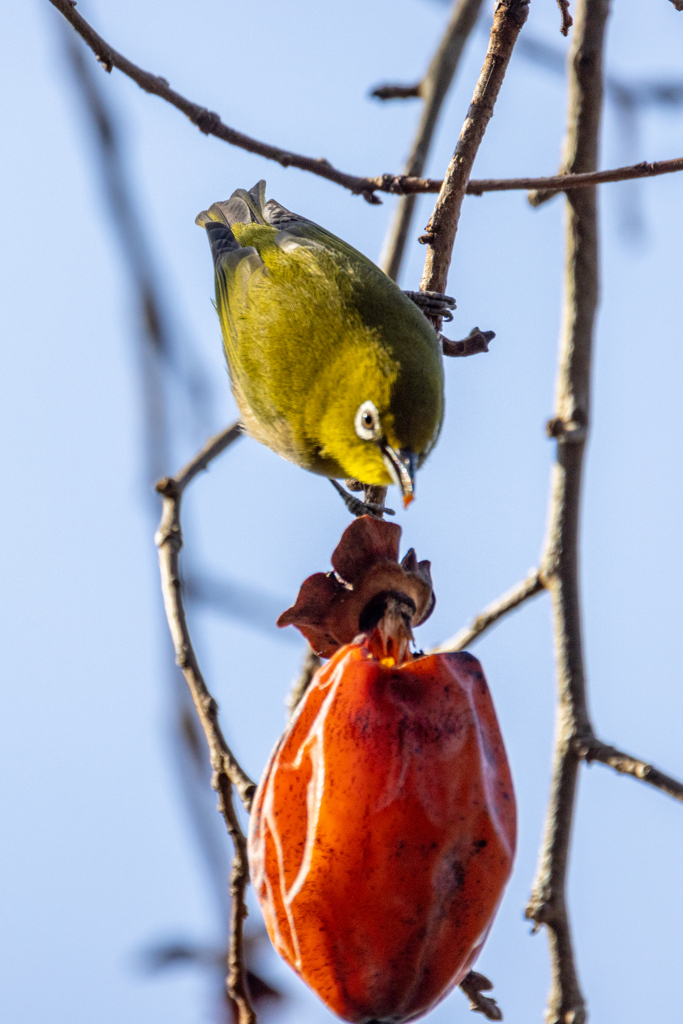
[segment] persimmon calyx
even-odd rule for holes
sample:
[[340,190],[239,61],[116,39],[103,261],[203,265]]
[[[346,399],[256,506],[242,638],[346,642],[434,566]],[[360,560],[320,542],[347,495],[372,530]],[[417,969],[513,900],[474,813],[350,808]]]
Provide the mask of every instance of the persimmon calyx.
[[[405,641],[404,653],[412,638],[412,629],[426,620],[434,608],[435,602],[429,560],[419,561],[412,547],[399,564],[398,557],[401,528],[396,524],[363,516],[353,521],[345,531],[332,557],[333,572],[314,574],[302,583],[296,602],[279,617],[277,624],[281,628],[290,624],[296,626],[309,642],[314,651],[324,657],[331,657],[340,647],[353,641],[358,634],[371,632],[386,616],[389,607],[398,629],[397,614],[404,623],[403,633]],[[397,633],[394,646],[404,644]],[[390,639],[385,626],[386,642]]]

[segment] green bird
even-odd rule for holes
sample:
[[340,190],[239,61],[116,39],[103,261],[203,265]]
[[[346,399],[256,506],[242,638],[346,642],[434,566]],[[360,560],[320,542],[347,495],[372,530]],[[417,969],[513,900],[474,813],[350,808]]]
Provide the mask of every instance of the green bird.
[[261,181],[250,190],[237,189],[228,201],[215,203],[195,221],[207,231],[215,267],[216,301],[232,387],[245,432],[293,463],[329,478],[344,493],[334,478],[350,478],[364,485],[398,484],[406,507],[413,498],[416,473],[438,440],[444,408],[441,338],[416,303],[447,316],[453,300],[431,293],[404,293],[384,272],[354,248],[316,224],[285,209],[273,200],[265,201],[265,181]]

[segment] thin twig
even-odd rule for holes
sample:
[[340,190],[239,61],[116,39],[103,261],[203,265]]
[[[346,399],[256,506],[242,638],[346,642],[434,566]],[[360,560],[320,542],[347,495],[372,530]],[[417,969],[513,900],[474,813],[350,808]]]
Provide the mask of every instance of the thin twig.
[[227,744],[218,721],[218,707],[207,687],[200,670],[191,640],[183,603],[179,570],[179,553],[183,543],[180,521],[181,494],[197,474],[207,468],[210,462],[241,436],[241,426],[238,422],[210,440],[192,461],[174,478],[164,478],[157,483],[156,489],[163,497],[162,517],[155,539],[159,554],[162,588],[164,604],[178,663],[186,679],[209,746],[212,767],[218,783],[223,773],[237,789],[244,806],[249,810],[256,786],[240,766]]
[[[637,164],[582,174],[565,173],[551,176],[491,179],[469,179],[465,194],[480,196],[487,192],[543,190],[555,193],[590,187],[601,184],[653,177],[683,171],[683,158],[675,158],[670,160],[649,162],[644,160]],[[443,182],[439,179],[414,178],[403,176],[382,175],[375,178],[363,179],[367,188],[400,195],[413,194],[431,194],[440,192]]]
[[[353,194],[361,195],[370,202],[380,202],[375,193],[379,192],[404,196],[419,193],[439,193],[443,184],[441,180],[386,174],[370,177],[352,175],[336,169],[324,158],[318,159],[300,155],[253,139],[226,126],[217,114],[185,98],[170,88],[166,80],[141,69],[111,47],[76,10],[71,0],[50,0],[85,41],[108,72],[115,67],[134,81],[144,90],[170,103],[186,115],[203,133],[280,163],[284,167],[297,167],[346,188]],[[543,189],[556,191],[583,187],[594,184],[654,176],[683,170],[683,158],[652,163],[644,163],[601,172],[590,179],[564,175],[532,178],[471,180],[466,188],[467,194],[478,195],[491,191]],[[521,6],[523,0],[507,0]]]
[[219,809],[224,818],[235,849],[230,884],[231,901],[227,988],[230,997],[238,1007],[240,1024],[255,1024],[256,1017],[249,998],[244,967],[243,922],[247,915],[245,896],[248,879],[248,866],[246,841],[235,810],[232,792],[234,784],[246,809],[250,809],[256,786],[243,770],[225,740],[218,719],[218,707],[202,676],[191,640],[182,598],[179,565],[179,553],[183,543],[180,520],[182,493],[196,475],[207,468],[210,462],[242,435],[239,421],[211,439],[191,462],[186,465],[175,478],[164,478],[155,486],[163,499],[162,517],[155,539],[158,548],[163,599],[178,664],[186,680],[207,741],[213,774],[212,785],[219,795]]
[[74,0],[49,0],[70,23],[92,50],[106,71],[116,68],[133,80],[142,89],[163,99],[184,113],[200,131],[263,157],[276,161],[285,167],[293,166],[310,172],[344,186],[354,193],[361,194],[371,203],[379,203],[378,199],[367,190],[364,179],[338,171],[324,158],[316,159],[293,153],[252,138],[225,125],[218,114],[185,98],[170,87],[166,79],[149,73],[136,65],[109,45],[76,10]]
[[[180,495],[197,474],[206,470],[209,464],[228,447],[242,436],[243,430],[241,423],[237,421],[217,435],[210,437],[197,455],[172,479]],[[160,488],[164,481],[160,481],[156,489],[163,493]]]
[[569,30],[573,24],[573,19],[569,12],[570,4],[569,0],[556,0],[561,13],[561,26],[560,31],[563,36],[568,36]]
[[493,984],[486,976],[471,970],[460,983],[460,988],[470,1001],[470,1009],[475,1012],[481,1012],[488,1020],[497,1021],[503,1021],[502,1011],[494,998],[482,994],[493,989]]
[[418,98],[423,98],[423,80],[412,85],[390,84],[379,86],[372,90],[370,95],[374,98],[384,101],[397,99]]
[[464,650],[475,639],[481,635],[500,619],[529,599],[542,591],[544,587],[538,570],[532,570],[526,578],[495,601],[490,604],[476,616],[469,626],[462,629],[452,637],[436,647],[432,653],[444,653]]
[[608,766],[621,773],[630,775],[656,788],[678,800],[683,801],[683,783],[655,768],[651,765],[602,742],[594,737],[578,745],[577,751],[580,757],[589,764],[593,761],[597,761]]
[[[552,787],[538,869],[526,915],[537,924],[548,928],[553,976],[546,1019],[549,1024],[582,1024],[586,1019],[585,1003],[577,977],[566,900],[566,879],[579,759],[577,744],[593,737],[587,709],[582,643],[578,572],[578,534],[582,469],[589,419],[591,354],[595,313],[598,305],[598,252],[596,190],[585,189],[567,194],[565,297],[554,424],[562,424],[562,431],[552,430],[557,441],[548,532],[540,575],[553,601],[558,684],[558,706]],[[576,173],[593,171],[597,165],[599,129],[603,97],[602,52],[609,0],[578,0],[569,68],[569,107],[564,166]]]
[[495,331],[481,331],[478,327],[474,327],[466,338],[456,341],[450,340],[440,333],[443,354],[448,357],[468,357],[476,354],[487,353],[489,344],[495,337]]
[[251,1002],[246,976],[244,938],[244,922],[249,913],[246,904],[246,891],[249,881],[249,872],[246,839],[240,825],[234,805],[232,784],[224,770],[214,774],[214,786],[219,794],[219,808],[225,819],[235,850],[230,879],[230,913],[226,987],[227,994],[237,1007],[239,1024],[256,1024],[256,1014]]
[[467,190],[468,194],[480,195],[486,192],[516,190],[545,189],[560,191],[569,191],[606,183],[653,177],[665,174],[683,171],[683,157],[669,160],[650,162],[644,161],[637,164],[601,171],[586,173],[569,173],[546,177],[531,178],[471,180]]
[[136,312],[136,359],[139,375],[143,414],[144,490],[151,515],[157,516],[157,503],[149,487],[168,467],[169,451],[167,413],[165,407],[163,381],[163,362],[170,358],[172,341],[151,255],[152,250],[147,241],[124,158],[120,131],[96,75],[96,69],[80,42],[63,22],[62,35],[67,58],[74,76],[91,130],[88,135],[94,142],[101,189],[107,205],[115,237],[118,241]]
[[[465,44],[475,26],[483,0],[455,0],[448,26],[424,78],[419,84],[416,94],[406,90],[402,95],[419,95],[424,101],[421,117],[411,152],[407,160],[404,173],[408,177],[420,177],[423,172],[440,112],[461,58]],[[407,194],[402,197],[397,205],[385,242],[381,266],[394,281],[398,278],[416,202],[416,194]],[[375,90],[372,95],[384,98],[395,97],[401,94],[398,86],[386,86],[382,89]]]
[[517,38],[528,14],[528,0],[498,0],[494,15],[488,49],[468,113],[424,237],[429,247],[421,284],[421,290],[445,292],[449,268],[462,204],[473,163],[489,121]]

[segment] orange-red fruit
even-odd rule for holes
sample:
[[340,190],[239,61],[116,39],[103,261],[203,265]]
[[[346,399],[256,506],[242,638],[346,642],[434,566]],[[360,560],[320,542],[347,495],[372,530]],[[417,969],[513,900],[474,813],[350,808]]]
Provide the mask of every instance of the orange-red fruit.
[[397,1024],[423,1014],[441,1000],[470,970],[486,937],[512,867],[516,829],[515,802],[507,760],[489,692],[479,662],[465,652],[421,657],[396,667],[371,654],[371,643],[359,642],[342,647],[316,675],[293,720],[275,750],[256,793],[251,821],[249,852],[252,877],[271,940],[278,951],[334,1012],[350,1022],[388,1021]]

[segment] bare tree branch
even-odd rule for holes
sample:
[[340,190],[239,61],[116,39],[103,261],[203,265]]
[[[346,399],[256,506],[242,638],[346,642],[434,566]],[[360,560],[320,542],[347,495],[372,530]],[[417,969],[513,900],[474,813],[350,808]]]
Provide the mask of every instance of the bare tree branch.
[[214,785],[219,794],[219,808],[225,819],[235,849],[230,879],[230,913],[226,987],[227,994],[237,1008],[239,1024],[256,1024],[256,1014],[251,1002],[246,975],[244,937],[244,922],[249,913],[246,904],[246,891],[249,881],[249,871],[246,839],[243,833],[234,807],[232,786],[226,771],[215,773]]
[[[424,101],[421,118],[411,152],[406,163],[404,174],[409,177],[420,177],[423,172],[440,112],[458,66],[465,44],[475,25],[482,5],[482,0],[456,0],[447,28],[425,76],[417,88],[417,93],[411,93],[409,88],[402,95],[419,95]],[[390,277],[397,280],[416,203],[415,193],[402,196],[398,204],[388,231],[381,266]],[[393,89],[392,97],[399,95],[400,87],[395,86],[373,91],[373,95],[388,98],[389,91]]]
[[475,157],[489,121],[517,38],[528,14],[528,0],[499,0],[495,9],[488,49],[468,113],[423,240],[429,245],[420,289],[445,293],[448,274],[461,208]]
[[370,95],[374,98],[384,101],[396,99],[422,98],[423,80],[412,85],[388,84],[379,86],[372,90]]
[[157,483],[156,489],[163,497],[162,519],[155,540],[159,553],[162,588],[166,613],[175,649],[177,662],[186,679],[209,746],[212,767],[219,783],[223,774],[236,787],[243,803],[248,811],[256,786],[240,766],[227,744],[218,723],[218,707],[203,679],[191,641],[182,599],[179,569],[179,553],[183,543],[180,522],[181,501],[184,490],[196,475],[207,468],[210,462],[241,436],[241,426],[238,422],[210,440],[192,461],[174,478],[164,478]]
[[246,840],[241,828],[233,802],[232,785],[236,787],[244,806],[249,810],[256,786],[243,770],[225,740],[218,719],[218,706],[204,682],[192,644],[182,599],[179,565],[179,553],[183,543],[180,520],[181,501],[184,490],[198,473],[206,469],[211,461],[242,435],[239,421],[209,441],[193,460],[176,477],[160,480],[156,488],[163,498],[162,518],[155,540],[158,549],[163,599],[178,664],[186,680],[207,741],[213,774],[212,783],[219,795],[219,808],[224,818],[235,849],[230,882],[231,897],[227,987],[228,993],[238,1008],[240,1024],[255,1024],[256,1016],[250,1002],[246,981],[244,961],[243,924],[248,912],[245,898],[248,881],[248,866]]
[[[389,174],[367,177],[352,175],[334,168],[326,159],[306,157],[253,139],[224,125],[219,115],[185,98],[170,88],[166,80],[141,69],[111,47],[76,10],[72,0],[50,0],[81,36],[108,72],[115,67],[134,81],[143,89],[165,100],[180,110],[204,133],[277,162],[286,167],[292,166],[307,171],[341,186],[373,203],[381,202],[375,194],[380,192],[404,196],[420,193],[439,193],[444,183],[440,180]],[[542,189],[556,191],[590,186],[594,184],[654,176],[683,170],[683,158],[651,163],[644,162],[636,165],[599,172],[590,177],[566,174],[549,177],[471,180],[466,189],[467,194],[478,195],[491,191]],[[506,0],[507,4],[525,8],[524,0]]]
[[50,0],[91,48],[107,72],[116,68],[129,77],[144,90],[165,100],[181,111],[205,134],[217,137],[228,143],[277,162],[286,167],[292,166],[315,174],[344,186],[354,193],[361,194],[371,203],[379,202],[372,192],[367,190],[364,179],[338,171],[324,158],[316,159],[293,153],[254,139],[225,125],[218,114],[187,99],[172,89],[164,78],[147,72],[133,63],[108,44],[77,11],[74,0]]
[[[243,432],[242,424],[238,421],[218,434],[208,439],[204,446],[190,462],[169,482],[173,482],[180,495],[197,474],[206,470],[211,462],[227,448],[241,437]],[[165,481],[160,481],[156,488],[160,493],[164,493],[161,488]]]
[[569,12],[570,5],[569,0],[556,0],[561,13],[561,27],[560,31],[563,36],[568,36],[569,30],[573,24],[573,19]]
[[588,739],[578,743],[577,748],[578,755],[588,763],[597,761],[611,767],[618,772],[630,775],[656,788],[678,800],[683,801],[683,783],[655,768],[651,765],[623,752],[612,746],[604,743],[593,736]]
[[476,354],[487,353],[489,344],[495,337],[495,331],[481,331],[478,327],[474,327],[466,338],[456,341],[451,340],[440,334],[442,345],[443,355],[450,357],[468,357]]
[[[547,190],[553,193],[589,187],[600,184],[646,178],[683,171],[683,158],[675,158],[670,160],[650,162],[644,161],[633,165],[582,174],[559,174],[554,176],[492,179],[469,179],[465,194],[480,196],[485,193],[518,190]],[[363,179],[369,189],[401,195],[417,193],[427,194],[440,192],[443,182],[439,179],[414,178],[403,176],[382,175],[377,177]]]
[[[598,248],[596,190],[584,189],[567,194],[566,262],[564,316],[560,348],[555,421],[564,428],[557,433],[557,452],[553,475],[550,517],[541,577],[553,600],[558,683],[558,703],[552,788],[538,870],[526,914],[537,925],[546,924],[549,935],[553,976],[546,1019],[549,1024],[582,1024],[586,1019],[585,1003],[576,972],[566,900],[566,879],[579,759],[577,743],[593,736],[587,709],[582,643],[578,570],[578,534],[582,469],[589,418],[591,356],[594,320],[598,302]],[[564,161],[571,173],[592,172],[597,164],[599,130],[603,97],[602,54],[609,0],[578,0],[569,68],[569,112]]]
[[481,635],[496,622],[530,598],[541,592],[545,588],[538,570],[532,570],[526,578],[480,612],[470,624],[452,637],[436,647],[432,653],[443,653],[463,650],[475,639]]
[[[123,134],[95,66],[80,39],[63,20],[59,26],[69,64],[73,71],[91,131],[87,135],[93,143],[102,190],[110,212],[113,230],[119,239],[123,266],[128,275],[132,301],[137,311],[136,354],[140,380],[143,415],[144,491],[147,509],[157,520],[159,504],[148,485],[168,469],[170,442],[164,371],[172,369],[198,419],[204,420],[211,393],[199,363],[192,358],[191,348],[180,353],[170,326],[176,318],[159,283],[161,277],[153,257],[154,248],[149,244],[131,176],[128,171]],[[212,770],[187,688],[170,659],[164,658],[173,704],[174,748],[178,778],[205,860],[220,916],[228,928],[229,894],[226,883],[229,850],[205,788]],[[161,624],[166,642],[166,626]]]
[[486,192],[515,190],[546,189],[558,191],[570,191],[599,184],[652,177],[683,170],[683,157],[670,160],[651,162],[644,161],[636,164],[608,170],[574,174],[568,173],[548,177],[532,178],[471,180],[467,190],[467,194],[480,195]]
[[460,990],[470,999],[470,1009],[475,1012],[481,1012],[488,1020],[497,1021],[503,1021],[503,1014],[495,999],[482,993],[493,989],[493,984],[486,976],[474,971],[470,971],[459,985]]
[[278,616],[289,600],[239,581],[214,575],[211,571],[195,568],[184,573],[183,590],[186,603],[210,609],[234,620],[241,621],[250,627],[284,644],[299,645],[300,641],[291,631],[278,630],[275,624]]

